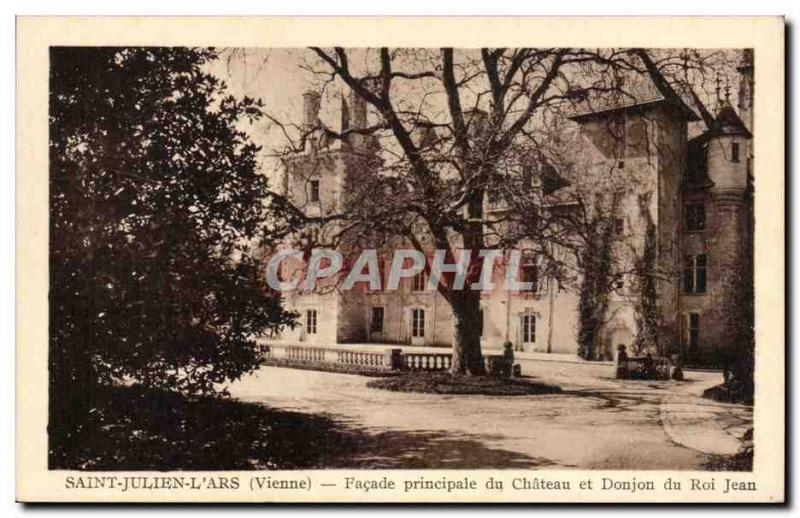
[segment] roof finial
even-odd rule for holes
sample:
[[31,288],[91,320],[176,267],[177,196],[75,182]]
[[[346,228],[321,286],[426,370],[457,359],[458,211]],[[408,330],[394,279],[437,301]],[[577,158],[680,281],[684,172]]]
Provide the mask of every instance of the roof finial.
[[726,73],[725,86],[725,100],[728,104],[730,101],[730,87],[729,78]]
[[684,76],[684,80],[688,83],[689,80],[688,71],[689,68],[688,65],[689,58],[688,49],[684,48],[681,56],[682,60],[682,67]]
[[716,87],[715,89],[716,93],[717,105],[721,104],[721,78],[719,74],[720,73],[717,73],[716,80]]

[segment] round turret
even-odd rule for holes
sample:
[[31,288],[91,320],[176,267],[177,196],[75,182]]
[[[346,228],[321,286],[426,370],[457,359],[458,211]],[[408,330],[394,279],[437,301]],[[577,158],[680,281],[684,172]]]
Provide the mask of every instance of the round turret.
[[714,184],[711,190],[712,195],[719,197],[727,197],[740,198],[747,189],[748,181],[748,141],[752,136],[728,101],[724,101],[721,105],[712,128],[705,134],[708,140],[707,157],[707,170],[709,178]]

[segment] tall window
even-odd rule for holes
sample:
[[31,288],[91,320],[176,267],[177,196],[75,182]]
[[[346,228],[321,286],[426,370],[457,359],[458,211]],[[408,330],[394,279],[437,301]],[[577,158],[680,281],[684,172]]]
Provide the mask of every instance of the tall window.
[[731,148],[731,161],[734,162],[740,162],[740,144],[736,142],[733,142]]
[[536,325],[536,317],[531,314],[525,314],[521,316],[522,343],[535,343]]
[[689,313],[688,318],[688,334],[687,332],[688,345],[690,349],[695,350],[699,347],[700,325],[700,317],[699,313]]
[[412,291],[424,291],[426,286],[426,279],[425,272],[421,271],[412,278]]
[[319,179],[312,179],[310,182],[310,202],[320,202],[320,183]]
[[623,218],[615,218],[614,221],[614,230],[615,234],[619,236],[624,234],[625,222]]
[[480,337],[483,338],[484,334],[484,310],[480,308],[479,313],[479,319],[478,326],[480,334]]
[[685,230],[689,232],[693,232],[704,231],[706,222],[705,206],[703,203],[687,203],[684,207],[684,222]]
[[425,313],[423,309],[416,308],[412,310],[412,337],[416,338],[420,338],[424,337],[425,329]]
[[683,285],[683,289],[684,293],[705,293],[707,282],[707,259],[705,254],[691,255],[684,256]]
[[382,333],[384,324],[384,307],[372,307],[372,314],[370,324],[370,331],[374,333]]
[[306,311],[306,333],[312,335],[317,333],[317,309],[310,309]]
[[538,279],[539,275],[537,258],[533,250],[527,249],[522,251],[521,266],[521,282],[528,282],[532,283],[530,292],[534,292],[538,291]]

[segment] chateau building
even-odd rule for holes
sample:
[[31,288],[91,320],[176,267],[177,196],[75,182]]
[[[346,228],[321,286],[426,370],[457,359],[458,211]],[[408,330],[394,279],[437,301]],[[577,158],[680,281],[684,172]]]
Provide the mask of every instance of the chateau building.
[[[730,277],[739,275],[752,263],[753,241],[752,185],[753,53],[742,52],[736,110],[727,94],[717,93],[716,106],[706,108],[694,94],[668,99],[658,93],[630,104],[606,106],[571,115],[569,121],[579,138],[580,166],[588,179],[605,177],[611,170],[626,180],[614,228],[635,256],[651,245],[659,275],[655,283],[655,302],[665,340],[673,354],[678,346],[688,358],[705,361],[724,348],[732,335],[725,305],[737,295]],[[404,279],[395,291],[341,290],[292,291],[284,293],[284,305],[300,314],[299,326],[281,332],[280,341],[316,343],[386,343],[448,347],[453,343],[453,316],[448,303],[437,292],[425,289],[425,275]],[[535,287],[524,293],[497,289],[481,295],[483,349],[500,349],[507,340],[518,350],[575,354],[577,347],[579,291],[537,271],[535,263],[526,269]],[[305,145],[305,150],[285,160],[279,188],[296,206],[310,216],[331,215],[353,200],[347,198],[361,171],[377,166],[374,156],[379,144],[373,136],[352,132],[345,139],[328,139],[321,133]],[[632,285],[612,292],[595,349],[597,359],[611,359],[618,344],[632,347],[637,333],[637,307]],[[352,95],[342,101],[342,130],[367,127],[367,110],[363,102]],[[310,129],[317,123],[321,99],[317,93],[304,93],[303,125]],[[485,219],[504,209],[487,201],[480,213]],[[532,178],[531,189],[542,189],[542,178]]]

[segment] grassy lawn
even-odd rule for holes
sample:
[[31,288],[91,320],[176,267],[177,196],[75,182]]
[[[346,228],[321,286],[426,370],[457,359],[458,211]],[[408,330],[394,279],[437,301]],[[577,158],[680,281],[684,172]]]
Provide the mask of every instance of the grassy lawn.
[[399,376],[374,380],[367,383],[367,387],[394,391],[439,394],[487,395],[498,396],[516,396],[550,394],[562,392],[559,387],[520,379],[498,378],[482,376],[477,377],[461,376],[453,376],[446,373],[429,373],[421,372],[404,374]]
[[130,387],[117,387],[97,392],[90,409],[77,431],[50,426],[50,469],[111,470],[235,470],[258,469],[299,469],[338,464],[338,459],[354,451],[358,438],[353,432],[342,429],[329,417],[274,410],[262,405],[245,403],[230,399],[213,397],[187,398],[178,394],[144,390]]

